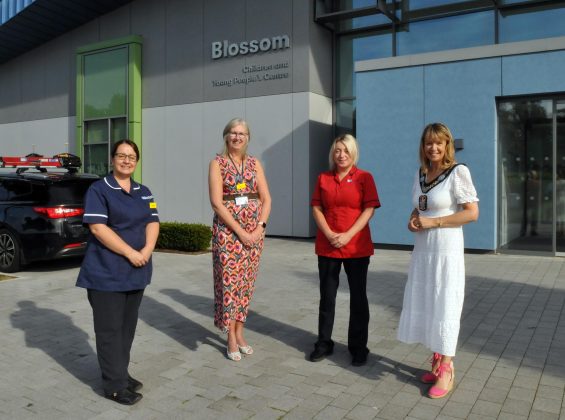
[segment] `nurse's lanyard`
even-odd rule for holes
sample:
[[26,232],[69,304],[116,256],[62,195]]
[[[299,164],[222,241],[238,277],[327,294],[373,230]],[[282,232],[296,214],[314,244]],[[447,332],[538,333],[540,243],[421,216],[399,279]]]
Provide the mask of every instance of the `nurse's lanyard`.
[[243,191],[246,187],[246,184],[243,178],[245,157],[243,160],[242,158],[241,167],[241,172],[233,160],[230,154],[228,152],[228,157],[234,166],[237,172],[236,181],[236,188],[240,195],[243,195]]

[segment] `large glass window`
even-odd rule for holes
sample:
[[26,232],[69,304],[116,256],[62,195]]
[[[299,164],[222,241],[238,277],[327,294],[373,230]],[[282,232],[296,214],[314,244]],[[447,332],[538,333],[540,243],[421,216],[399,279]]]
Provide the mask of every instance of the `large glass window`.
[[[323,2],[327,7],[321,12],[332,16],[320,20],[336,33],[336,65],[335,90],[337,131],[354,130],[356,86],[354,66],[357,61],[489,45],[500,43],[561,36],[565,36],[565,2],[550,2],[539,0],[502,0],[490,2],[481,2],[465,0],[386,0],[389,13],[394,10],[397,21],[377,11],[378,2],[374,0],[336,0]],[[367,16],[351,17],[357,13],[364,13],[372,7],[375,13]],[[336,16],[341,12],[343,17]]]
[[499,147],[499,246],[502,249],[553,252],[554,224],[554,182],[555,172],[553,147],[554,143],[553,100],[547,99],[535,100],[533,99],[500,101],[498,105]]
[[83,167],[85,172],[96,174],[103,176],[109,172],[110,154],[110,150],[112,146],[116,141],[127,138],[126,121],[126,117],[101,119],[85,121],[84,149],[83,160]]
[[485,45],[494,43],[494,15],[493,11],[487,11],[443,18],[410,23],[400,27],[397,34],[397,55],[404,55]]
[[336,101],[335,107],[336,117],[336,135],[348,133],[355,133],[356,129],[355,100],[352,99],[348,100],[344,100]]
[[[97,44],[79,49],[77,69],[78,76],[77,85],[77,126],[78,148],[81,153],[84,171],[104,176],[110,169],[110,151],[114,142],[126,138],[133,139],[141,149],[141,39],[135,36]],[[139,165],[134,176],[140,181],[140,169]]]
[[392,36],[389,32],[383,34],[360,37],[347,36],[338,38],[337,55],[337,97],[339,98],[355,96],[355,73],[353,67],[356,61],[388,57],[392,56]]
[[336,131],[340,133],[355,133],[355,80],[356,74],[353,68],[355,61],[387,57],[392,56],[392,35],[389,33],[362,37],[340,37],[338,42],[336,86],[337,91],[335,108],[336,110]]
[[127,88],[128,52],[127,46],[122,48],[85,55],[84,60],[84,115],[85,119],[89,119],[113,116],[125,116],[127,112],[126,104]]
[[83,78],[84,88],[84,134],[83,155],[84,171],[102,176],[108,173],[110,160],[109,151],[114,142],[127,137],[126,123],[127,119],[127,105],[128,47],[120,47],[119,48],[95,52],[84,56],[84,74]]
[[[357,17],[341,21],[339,23],[338,29],[341,31],[364,28],[372,26],[385,25],[390,24],[390,19],[382,13],[376,13],[365,16]],[[354,10],[370,8],[376,9],[376,0],[340,0],[339,10]],[[399,14],[400,10],[396,12]]]
[[460,3],[468,0],[409,0],[409,6],[412,10],[431,7],[447,5],[451,5],[455,3]]
[[565,253],[565,101],[561,101],[556,104],[556,175],[555,186],[556,208],[556,251],[560,253]]
[[525,13],[511,13],[503,15],[499,18],[499,42],[513,42],[552,37],[565,36],[565,8],[552,9]]

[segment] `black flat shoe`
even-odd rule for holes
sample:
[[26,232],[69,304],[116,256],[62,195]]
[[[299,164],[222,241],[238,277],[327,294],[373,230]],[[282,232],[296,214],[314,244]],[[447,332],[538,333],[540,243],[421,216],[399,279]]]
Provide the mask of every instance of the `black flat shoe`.
[[116,392],[109,394],[105,394],[105,397],[118,403],[126,405],[131,405],[135,404],[142,399],[142,394],[135,392],[133,392],[126,388]]
[[312,362],[316,362],[320,361],[324,359],[328,356],[332,354],[333,354],[333,349],[314,348],[316,349],[310,354],[309,359]]
[[359,354],[358,355],[354,355],[352,359],[352,365],[355,366],[362,366],[366,364],[367,362],[367,355]]
[[143,388],[143,383],[134,378],[130,376],[128,376],[128,382],[127,389],[132,392],[140,391],[139,390]]

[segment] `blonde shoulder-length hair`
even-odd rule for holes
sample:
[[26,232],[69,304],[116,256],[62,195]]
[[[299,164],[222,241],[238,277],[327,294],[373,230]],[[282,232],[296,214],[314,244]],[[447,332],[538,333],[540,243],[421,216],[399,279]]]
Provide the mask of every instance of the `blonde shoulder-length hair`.
[[339,136],[335,138],[331,146],[329,154],[329,164],[330,170],[334,171],[336,167],[334,157],[336,147],[338,142],[343,144],[347,150],[352,160],[354,165],[356,165],[358,161],[359,157],[359,150],[357,141],[354,136],[349,134],[345,134]]
[[222,156],[228,157],[228,149],[227,145],[229,134],[234,127],[240,125],[244,127],[247,134],[247,143],[244,149],[244,154],[247,154],[247,149],[251,136],[249,126],[246,120],[239,118],[233,118],[228,122],[224,128],[223,133],[223,147]]
[[426,157],[425,148],[425,141],[432,137],[436,137],[446,142],[446,147],[445,154],[442,161],[441,166],[442,169],[446,169],[456,164],[455,155],[454,140],[451,132],[445,124],[435,122],[427,125],[424,129],[422,133],[419,150],[419,156],[422,172],[426,174],[430,167],[430,160]]

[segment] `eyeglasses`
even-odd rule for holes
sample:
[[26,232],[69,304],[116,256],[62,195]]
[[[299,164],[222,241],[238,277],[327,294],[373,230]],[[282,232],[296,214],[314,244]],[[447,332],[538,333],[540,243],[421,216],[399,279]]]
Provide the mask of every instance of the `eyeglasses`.
[[236,132],[228,132],[229,136],[234,137],[243,137],[241,138],[248,136],[248,133]]
[[122,153],[116,153],[114,156],[116,159],[124,161],[128,158],[130,162],[136,162],[137,160],[137,156],[135,155],[129,155]]

